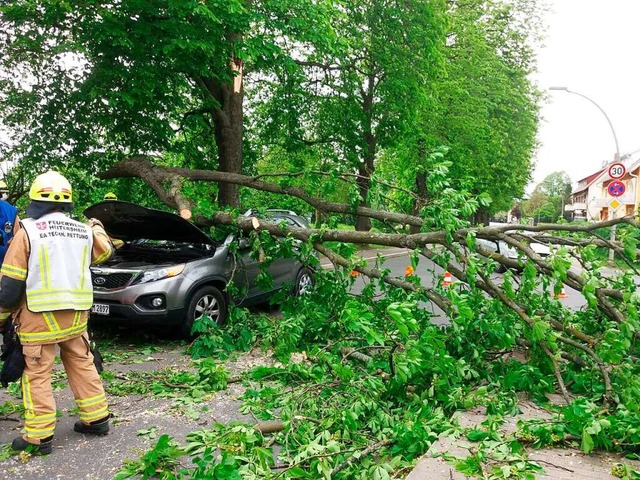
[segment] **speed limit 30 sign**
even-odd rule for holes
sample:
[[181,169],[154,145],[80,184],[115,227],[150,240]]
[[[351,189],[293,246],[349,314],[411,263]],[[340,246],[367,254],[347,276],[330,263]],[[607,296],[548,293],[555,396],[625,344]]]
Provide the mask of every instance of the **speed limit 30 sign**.
[[610,165],[608,171],[609,176],[613,179],[619,179],[623,177],[626,173],[626,169],[624,165],[621,163],[617,162]]

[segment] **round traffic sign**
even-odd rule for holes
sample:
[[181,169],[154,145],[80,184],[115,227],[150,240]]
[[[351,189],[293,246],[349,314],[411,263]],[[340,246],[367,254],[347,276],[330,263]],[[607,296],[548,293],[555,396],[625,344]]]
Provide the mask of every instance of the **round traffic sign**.
[[619,181],[613,181],[608,185],[607,189],[609,194],[614,197],[618,197],[622,196],[625,192],[626,189],[625,184]]
[[626,173],[626,169],[624,165],[619,162],[617,162],[610,165],[608,171],[609,176],[614,179],[619,179],[623,177]]

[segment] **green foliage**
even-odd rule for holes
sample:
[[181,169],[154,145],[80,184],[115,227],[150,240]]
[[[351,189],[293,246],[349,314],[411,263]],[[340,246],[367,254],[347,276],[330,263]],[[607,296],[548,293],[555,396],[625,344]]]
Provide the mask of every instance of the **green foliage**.
[[16,454],[16,451],[11,448],[11,444],[5,444],[0,446],[0,462],[7,460]]
[[146,453],[138,460],[126,462],[125,466],[114,476],[114,480],[121,480],[134,477],[145,479],[149,479],[156,478],[166,480],[178,478],[177,475],[179,464],[179,458],[184,453],[168,435],[162,435],[152,450]]
[[636,470],[630,465],[626,463],[617,463],[612,467],[610,472],[613,476],[627,480],[635,480],[640,478],[640,471]]
[[[332,30],[328,21],[330,5],[324,2],[301,1],[284,3],[270,0],[247,3],[242,1],[220,2],[209,0],[197,2],[180,2],[165,0],[152,4],[142,1],[108,3],[93,1],[72,8],[67,2],[45,2],[38,5],[11,0],[3,3],[0,12],[0,94],[4,104],[0,119],[12,134],[5,160],[19,160],[29,181],[33,174],[54,166],[73,178],[82,205],[87,205],[111,189],[126,200],[138,201],[151,197],[148,187],[142,187],[139,192],[129,187],[138,182],[120,181],[90,189],[97,185],[92,175],[126,156],[163,152],[167,160],[189,168],[225,167],[232,160],[242,167],[242,128],[230,132],[215,128],[221,121],[220,113],[230,115],[229,95],[238,76],[237,65],[260,75],[292,63],[292,56],[298,48],[313,50],[333,43]],[[236,146],[233,152],[218,147],[224,139]],[[215,198],[217,188],[198,189],[210,198]],[[75,178],[72,171],[82,167],[86,175]],[[243,104],[238,101],[235,114],[243,114]],[[246,164],[254,157],[249,149]]]
[[549,222],[554,222],[563,217],[563,206],[569,203],[571,190],[571,181],[568,175],[564,172],[555,172],[548,175],[541,183],[536,186],[529,199],[522,202],[522,211],[525,216],[532,218],[538,221]]
[[[447,42],[441,53],[441,67],[431,72],[428,90],[430,101],[421,106],[410,129],[403,132],[400,148],[385,153],[381,160],[385,163],[385,179],[420,194],[422,202],[430,202],[433,197],[420,191],[421,167],[429,153],[441,145],[448,146],[452,178],[456,178],[456,191],[466,190],[474,196],[485,195],[493,200],[490,206],[484,206],[483,211],[498,211],[511,209],[513,198],[521,198],[530,176],[532,153],[535,147],[538,111],[536,90],[526,75],[535,67],[531,48],[537,35],[535,22],[522,22],[521,18],[536,18],[539,14],[538,2],[471,1],[458,3],[447,14],[446,30]],[[425,174],[427,182],[432,171],[427,169]]]
[[[205,404],[203,407],[203,401],[209,398],[216,392],[226,388],[229,377],[228,371],[213,358],[203,358],[193,362],[192,368],[185,370],[178,370],[171,368],[158,371],[131,371],[125,376],[121,375],[116,377],[108,371],[103,373],[106,391],[111,395],[123,396],[130,395],[154,395],[172,399],[172,409],[177,413],[196,420],[209,408]],[[157,435],[155,428],[137,433],[154,439]]]
[[[631,272],[606,280],[624,292],[617,306],[626,317],[623,323],[612,321],[592,301],[581,310],[568,309],[552,296],[555,288],[567,275],[569,252],[561,247],[548,258],[553,272],[543,275],[529,260],[518,273],[508,272],[502,278],[502,290],[508,298],[524,306],[532,323],[525,322],[517,312],[481,291],[473,281],[446,289],[452,322],[444,328],[433,325],[424,292],[399,290],[377,280],[367,280],[360,295],[350,294],[356,279],[347,268],[319,271],[313,295],[298,297],[280,295],[281,315],[267,316],[232,307],[228,327],[222,329],[204,319],[194,327],[202,334],[189,349],[197,359],[193,371],[157,374],[131,382],[128,388],[143,384],[149,393],[174,396],[175,405],[187,415],[198,415],[195,403],[227,385],[228,374],[217,361],[254,347],[269,351],[278,363],[255,367],[241,375],[245,387],[240,412],[261,421],[281,421],[283,430],[267,440],[252,424],[218,425],[190,434],[182,454],[195,462],[178,474],[188,479],[223,473],[232,478],[324,478],[337,468],[336,479],[382,478],[399,476],[442,434],[465,435],[475,445],[469,458],[448,459],[467,475],[485,471],[487,478],[534,478],[541,466],[529,460],[525,446],[574,445],[588,453],[598,449],[635,451],[640,443],[640,388],[637,361],[638,297]],[[552,420],[520,422],[516,435],[504,435],[500,428],[505,416],[516,414],[523,394],[555,413]],[[581,361],[559,363],[560,373],[575,396],[569,406],[555,407],[548,400],[558,387],[553,365],[543,346],[557,358],[567,352]],[[589,269],[584,272],[587,298],[605,283],[593,247],[578,252]],[[483,406],[489,416],[486,423],[472,430],[461,430],[455,423],[456,410]],[[252,238],[268,262],[280,253],[293,253],[286,240],[280,246],[259,235]],[[561,343],[561,335],[594,335],[593,354]],[[597,354],[607,365],[614,392],[609,405],[603,402],[604,386],[598,365],[588,361]],[[483,276],[487,269],[481,258],[472,256],[468,266]],[[348,459],[379,442],[374,454],[362,455],[356,464]],[[344,255],[354,255],[353,245],[334,245]],[[288,468],[271,472],[276,456]],[[410,260],[415,271],[424,268],[416,254]],[[469,234],[465,246],[474,248],[475,237]],[[175,474],[172,463],[158,473]],[[384,260],[378,257],[375,266],[385,272]],[[568,331],[558,331],[558,322]]]
[[0,408],[0,415],[6,416],[15,413],[22,413],[24,410],[22,403],[14,403],[10,401],[6,401]]
[[252,316],[244,309],[231,306],[225,328],[220,328],[217,324],[206,317],[196,320],[191,333],[199,335],[189,348],[189,353],[197,359],[215,355],[218,358],[224,359],[233,351],[246,351],[254,344],[256,336],[256,327],[264,322],[269,322],[268,317]]

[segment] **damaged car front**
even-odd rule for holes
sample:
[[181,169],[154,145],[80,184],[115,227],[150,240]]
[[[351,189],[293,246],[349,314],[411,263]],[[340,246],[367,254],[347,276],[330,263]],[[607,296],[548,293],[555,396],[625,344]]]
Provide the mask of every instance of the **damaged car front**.
[[[299,282],[307,288],[313,281],[313,271],[294,258],[275,259],[267,270],[274,280],[269,292],[258,288],[255,280],[260,272],[259,260],[252,258],[250,248],[231,234],[221,243],[214,240],[193,224],[172,213],[148,208],[132,203],[117,201],[105,201],[85,209],[85,216],[101,220],[108,234],[124,243],[107,263],[91,268],[94,291],[92,322],[113,322],[137,325],[179,326],[183,333],[188,335],[195,320],[206,315],[220,325],[225,322],[229,301],[247,305],[263,302],[281,288],[299,289]],[[241,294],[231,298],[226,289],[231,280]]]

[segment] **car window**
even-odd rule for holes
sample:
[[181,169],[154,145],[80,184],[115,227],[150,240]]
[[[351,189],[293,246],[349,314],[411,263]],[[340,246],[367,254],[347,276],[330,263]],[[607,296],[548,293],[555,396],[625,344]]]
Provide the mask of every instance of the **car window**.
[[476,239],[476,245],[481,247],[492,252],[498,252],[499,249],[498,244],[494,241],[483,239]]
[[301,226],[290,217],[282,216],[273,216],[273,221],[277,223],[286,222],[288,226],[300,227]]

